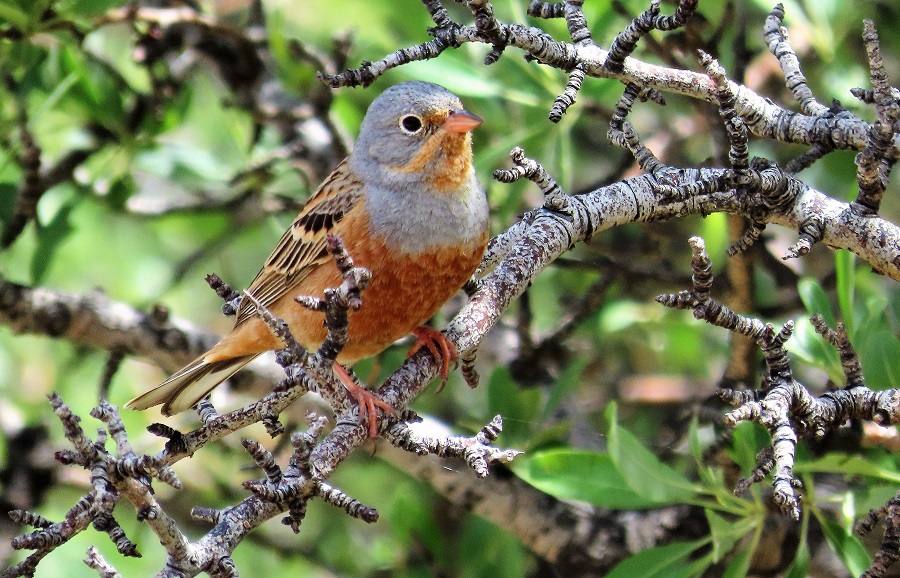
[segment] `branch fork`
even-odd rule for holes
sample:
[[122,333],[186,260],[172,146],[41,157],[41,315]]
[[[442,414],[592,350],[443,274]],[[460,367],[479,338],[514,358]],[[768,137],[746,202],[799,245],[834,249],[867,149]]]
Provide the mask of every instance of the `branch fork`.
[[726,426],[733,427],[740,421],[757,421],[771,433],[772,444],[757,456],[757,466],[736,484],[735,493],[744,493],[752,484],[762,481],[769,473],[773,473],[774,502],[785,515],[798,520],[800,512],[800,497],[796,491],[803,486],[793,474],[795,450],[798,439],[809,438],[818,439],[852,419],[867,419],[884,426],[900,424],[900,390],[873,391],[866,386],[858,357],[850,343],[843,325],[831,330],[820,315],[810,320],[818,333],[839,351],[846,382],[844,389],[830,391],[817,397],[793,377],[790,360],[784,345],[793,333],[794,324],[791,320],[777,330],[770,324],[735,313],[710,297],[713,280],[710,261],[702,238],[694,237],[690,239],[692,251],[693,288],[689,290],[659,296],[657,300],[667,307],[692,310],[695,317],[711,324],[752,338],[761,349],[766,363],[766,372],[758,389],[750,391],[720,389],[719,397],[736,407],[722,418]]

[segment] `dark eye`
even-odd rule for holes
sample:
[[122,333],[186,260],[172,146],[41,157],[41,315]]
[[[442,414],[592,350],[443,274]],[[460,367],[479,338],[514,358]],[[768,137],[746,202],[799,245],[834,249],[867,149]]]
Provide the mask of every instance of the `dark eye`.
[[400,126],[402,130],[408,134],[413,134],[419,131],[422,127],[422,120],[418,117],[414,115],[408,115],[400,118]]

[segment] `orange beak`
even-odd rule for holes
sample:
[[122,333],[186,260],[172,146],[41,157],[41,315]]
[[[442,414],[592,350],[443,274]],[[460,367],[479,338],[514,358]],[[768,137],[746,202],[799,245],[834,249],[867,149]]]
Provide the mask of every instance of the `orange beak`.
[[452,109],[443,124],[441,128],[453,133],[460,133],[469,132],[483,123],[482,119],[462,109]]

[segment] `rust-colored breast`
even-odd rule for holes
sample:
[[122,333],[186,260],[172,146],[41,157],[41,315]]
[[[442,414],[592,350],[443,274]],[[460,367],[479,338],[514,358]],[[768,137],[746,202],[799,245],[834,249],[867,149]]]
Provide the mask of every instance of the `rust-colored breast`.
[[416,255],[401,254],[384,251],[374,251],[367,255],[361,253],[358,263],[369,268],[374,273],[369,287],[363,294],[363,308],[351,315],[349,328],[350,340],[339,358],[341,362],[351,363],[378,353],[425,322],[447,301],[452,297],[471,276],[482,258],[487,239],[485,238],[458,248],[445,248]]
[[[337,360],[348,365],[375,355],[425,322],[448,300],[452,297],[471,276],[482,258],[487,242],[487,232],[478,238],[452,247],[442,247],[413,255],[389,250],[378,239],[357,232],[370,230],[368,220],[363,211],[353,211],[341,226],[344,242],[356,265],[368,268],[372,274],[372,279],[367,289],[362,293],[363,307],[350,315],[349,341]],[[297,287],[270,307],[271,312],[287,321],[296,339],[308,349],[315,350],[325,340],[324,314],[307,310],[292,300],[296,295],[310,295],[321,297],[325,288],[337,286],[341,281],[334,263],[329,260],[315,267]],[[249,319],[226,336],[219,354],[224,358],[232,356],[227,350],[261,352],[282,347],[259,319]]]
[[[356,265],[368,268],[373,276],[368,288],[362,293],[363,307],[350,315],[349,341],[339,357],[339,362],[351,364],[378,353],[426,321],[448,300],[453,296],[470,277],[482,258],[487,240],[487,234],[458,246],[438,248],[413,255],[390,250],[377,238],[367,238],[351,234],[358,227],[369,230],[369,224],[363,212],[357,212],[346,225],[347,233],[345,243]],[[311,346],[316,347],[326,338],[321,314],[315,314],[313,323],[303,322],[303,327],[314,326],[315,332],[307,337]],[[332,264],[326,264],[315,276],[323,287],[337,284],[339,280]]]

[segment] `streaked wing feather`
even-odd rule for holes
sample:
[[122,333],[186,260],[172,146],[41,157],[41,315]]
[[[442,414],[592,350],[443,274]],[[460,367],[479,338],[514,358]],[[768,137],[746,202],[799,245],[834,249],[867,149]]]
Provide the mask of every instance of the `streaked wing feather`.
[[[287,230],[247,290],[259,303],[268,308],[300,283],[314,267],[328,259],[326,237],[355,205],[362,195],[362,184],[350,173],[348,161],[344,160],[326,179]],[[235,326],[255,315],[250,300],[243,300],[239,309]]]

